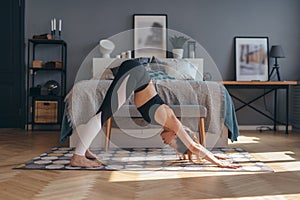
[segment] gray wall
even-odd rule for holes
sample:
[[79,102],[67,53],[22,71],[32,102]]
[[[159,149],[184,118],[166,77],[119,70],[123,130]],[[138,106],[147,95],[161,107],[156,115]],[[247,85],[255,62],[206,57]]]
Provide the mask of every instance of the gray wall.
[[[207,51],[215,62],[224,80],[234,80],[234,53],[233,40],[234,36],[268,36],[270,46],[276,44],[281,44],[287,57],[279,60],[281,75],[282,79],[287,80],[300,80],[299,62],[300,36],[300,0],[294,0],[184,0],[131,0],[127,1],[115,0],[42,0],[26,0],[26,31],[26,39],[31,37],[35,34],[39,34],[49,32],[51,18],[63,19],[63,38],[68,44],[68,75],[67,88],[70,89],[74,82],[77,71],[86,56],[97,44],[100,39],[109,37],[118,33],[132,28],[132,15],[138,13],[148,14],[155,13],[164,13],[168,15],[168,28],[185,33],[199,42]],[[260,117],[247,110],[238,113],[239,124],[265,124],[270,123],[270,121]],[[264,109],[270,109],[273,104],[264,105],[262,101],[258,106]],[[249,96],[246,91],[240,91],[241,95]],[[271,97],[267,97],[266,102],[272,102]],[[270,66],[273,65],[273,60],[270,60]],[[280,112],[284,111],[280,108]]]

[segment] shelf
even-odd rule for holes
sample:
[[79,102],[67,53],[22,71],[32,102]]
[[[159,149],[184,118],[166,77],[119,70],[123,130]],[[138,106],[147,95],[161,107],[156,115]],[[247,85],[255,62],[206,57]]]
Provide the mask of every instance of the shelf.
[[[66,42],[62,40],[32,39],[28,39],[28,43],[27,78],[27,90],[26,123],[33,130],[35,129],[35,125],[61,125],[61,121],[63,117],[64,105],[64,97],[66,93],[67,51],[67,46]],[[36,45],[46,45],[42,47],[48,48],[51,45],[56,45],[62,47],[54,49],[60,53],[60,57],[56,59],[61,63],[62,68],[48,67],[43,66],[40,68],[33,67],[32,63],[36,57],[36,51],[40,50]],[[39,92],[31,91],[31,89],[36,87],[42,83],[47,81],[52,78],[59,83],[60,87],[60,92],[56,95],[41,95],[42,90]],[[44,52],[40,52],[48,57],[50,56]],[[56,120],[48,120],[49,117]]]
[[63,40],[57,40],[49,39],[51,40],[45,39],[29,39],[29,42],[32,42],[34,44],[61,44],[66,45],[66,42]]
[[41,122],[36,122],[33,124],[38,125],[60,125],[60,123],[48,122],[43,123]]
[[29,95],[36,100],[60,100],[64,98],[64,97],[57,95]]
[[44,67],[40,68],[35,68],[31,67],[28,69],[35,71],[66,71],[62,68],[42,68]]

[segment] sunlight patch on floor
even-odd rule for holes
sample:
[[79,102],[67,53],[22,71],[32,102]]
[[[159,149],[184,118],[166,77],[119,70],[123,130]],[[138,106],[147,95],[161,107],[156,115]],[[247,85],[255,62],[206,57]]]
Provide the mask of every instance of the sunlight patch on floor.
[[291,151],[283,151],[279,152],[271,152],[255,153],[251,153],[253,156],[263,162],[264,162],[276,172],[283,172],[300,171],[300,161],[296,161],[296,159],[292,156],[296,154],[295,153]]
[[292,161],[296,159],[291,156],[294,155],[294,152],[290,151],[281,151],[279,152],[269,152],[251,153],[251,155],[252,155],[256,158],[263,162],[266,161]]
[[249,144],[253,143],[251,144],[256,144],[260,142],[260,138],[256,137],[252,137],[240,135],[238,138],[238,141],[237,141],[233,143],[244,144]]
[[268,166],[272,168],[275,172],[287,172],[300,171],[300,161],[294,161],[292,162],[282,162],[268,163]]
[[187,178],[204,177],[215,176],[213,177],[220,176],[227,176],[238,175],[253,174],[256,172],[188,172],[160,171],[146,171],[140,172],[118,171],[115,171],[111,172],[110,177],[107,182],[118,182],[139,181],[160,180],[178,179]]

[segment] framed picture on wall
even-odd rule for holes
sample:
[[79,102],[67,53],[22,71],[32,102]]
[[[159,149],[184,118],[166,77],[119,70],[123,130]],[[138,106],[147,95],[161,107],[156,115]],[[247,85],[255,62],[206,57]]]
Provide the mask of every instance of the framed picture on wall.
[[133,17],[134,39],[134,58],[141,57],[151,57],[153,56],[161,58],[167,58],[167,14],[134,14]]
[[268,37],[234,37],[235,57],[235,61],[236,81],[268,81],[269,66],[268,57],[268,50],[269,48]]

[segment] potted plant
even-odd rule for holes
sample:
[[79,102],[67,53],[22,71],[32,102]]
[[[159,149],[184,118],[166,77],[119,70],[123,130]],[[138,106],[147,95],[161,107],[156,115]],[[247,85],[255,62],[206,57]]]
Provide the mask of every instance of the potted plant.
[[173,47],[172,54],[173,52],[173,57],[178,58],[182,58],[183,56],[183,46],[186,41],[190,39],[183,36],[177,36],[175,35],[173,36],[169,39]]

